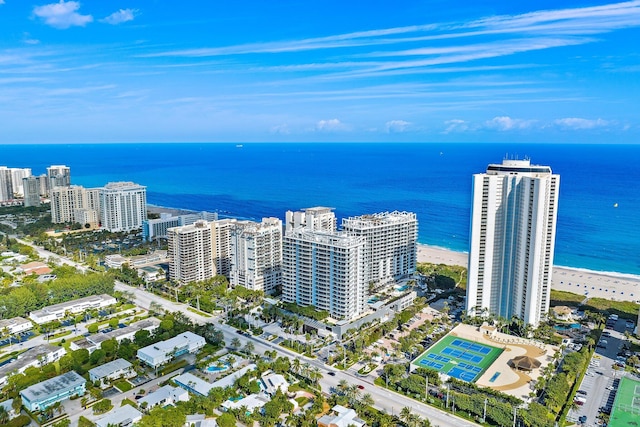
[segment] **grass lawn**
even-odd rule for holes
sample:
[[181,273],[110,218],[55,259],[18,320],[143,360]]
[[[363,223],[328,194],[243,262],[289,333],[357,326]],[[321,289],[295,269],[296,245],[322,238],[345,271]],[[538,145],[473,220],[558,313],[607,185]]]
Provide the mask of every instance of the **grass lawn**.
[[570,305],[568,306],[576,305],[583,301],[586,298],[582,295],[581,295],[565,291],[560,291],[552,289],[551,292],[551,298],[550,305],[555,306]]
[[197,309],[190,307],[188,307],[187,310],[196,314],[198,314],[204,317],[212,317],[211,315],[207,313]]
[[[620,317],[631,320],[637,320],[640,307],[637,303],[629,301],[613,301],[602,298],[590,298],[585,305],[582,306],[582,309],[594,312],[599,312],[611,314],[618,314]],[[585,299],[585,296],[569,292],[555,290],[551,289],[551,306],[555,306],[564,305],[573,306],[577,305]]]
[[59,333],[57,333],[49,337],[49,340],[51,340],[63,337],[71,334],[73,332],[70,330],[66,330],[68,331],[63,331]]
[[634,302],[628,301],[613,301],[601,298],[590,298],[583,307],[586,310],[606,312],[610,314],[617,314],[622,318],[636,321],[638,317],[638,313],[640,306]]
[[117,387],[120,391],[125,392],[126,392],[132,389],[134,387],[126,380],[124,378],[113,383],[113,385]]

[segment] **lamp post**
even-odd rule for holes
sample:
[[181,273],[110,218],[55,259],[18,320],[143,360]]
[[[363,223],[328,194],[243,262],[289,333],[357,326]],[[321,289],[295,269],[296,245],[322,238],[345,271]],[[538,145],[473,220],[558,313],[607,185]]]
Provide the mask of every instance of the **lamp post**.
[[486,421],[486,417],[487,403],[487,399],[486,397],[484,401],[483,418],[483,423],[487,422]]

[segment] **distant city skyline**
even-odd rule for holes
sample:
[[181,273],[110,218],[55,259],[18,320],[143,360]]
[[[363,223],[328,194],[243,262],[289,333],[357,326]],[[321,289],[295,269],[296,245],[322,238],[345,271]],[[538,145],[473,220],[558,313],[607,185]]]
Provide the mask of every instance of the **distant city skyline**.
[[0,128],[0,144],[25,143],[165,142],[364,142],[368,141],[471,142],[636,143],[640,134],[638,112],[640,60],[640,1],[476,2],[467,0],[453,5],[444,1],[368,2],[304,2],[285,0],[277,3],[256,1],[155,3],[117,0],[112,2],[0,0]]

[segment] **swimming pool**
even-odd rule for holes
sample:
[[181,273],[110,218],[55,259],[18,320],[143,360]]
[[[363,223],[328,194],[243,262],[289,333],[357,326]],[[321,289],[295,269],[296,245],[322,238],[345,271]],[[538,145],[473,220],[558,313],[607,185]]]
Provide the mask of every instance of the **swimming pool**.
[[222,366],[219,366],[216,364],[208,366],[206,369],[209,372],[221,372],[226,370],[229,369],[230,365],[229,363],[225,361]]

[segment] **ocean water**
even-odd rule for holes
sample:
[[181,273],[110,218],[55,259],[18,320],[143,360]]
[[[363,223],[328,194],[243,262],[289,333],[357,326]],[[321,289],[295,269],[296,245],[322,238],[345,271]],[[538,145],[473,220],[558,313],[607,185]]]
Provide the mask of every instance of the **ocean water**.
[[640,145],[470,144],[353,144],[262,144],[175,144],[9,145],[0,146],[0,164],[12,167],[31,167],[34,174],[42,174],[51,164],[65,164],[71,167],[72,183],[88,187],[101,186],[111,181],[128,180],[147,186],[148,202],[157,205],[197,210],[218,211],[221,215],[254,219],[269,216],[284,218],[284,211],[322,205],[334,207],[339,218],[389,210],[406,210],[416,212],[419,220],[419,242],[459,251],[468,251],[471,174],[484,172],[488,163],[500,163],[503,158],[530,158],[533,164],[549,165],[561,177],[555,264],[593,270],[640,274]]

